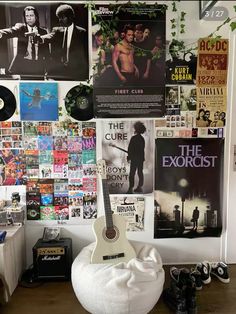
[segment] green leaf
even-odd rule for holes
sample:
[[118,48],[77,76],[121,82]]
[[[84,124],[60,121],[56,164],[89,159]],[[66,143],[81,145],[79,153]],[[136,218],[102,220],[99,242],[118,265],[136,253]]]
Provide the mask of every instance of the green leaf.
[[236,13],[236,5],[234,6],[233,7]]
[[[236,22],[232,22],[230,23],[231,31],[234,31],[236,28]],[[236,6],[235,5],[235,7],[236,7]]]
[[174,38],[176,36],[176,32],[172,32],[171,34]]

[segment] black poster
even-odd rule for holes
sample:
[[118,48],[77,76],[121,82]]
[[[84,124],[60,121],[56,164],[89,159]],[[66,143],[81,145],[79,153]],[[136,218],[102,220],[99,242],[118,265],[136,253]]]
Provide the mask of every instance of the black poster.
[[94,94],[95,116],[101,118],[114,117],[159,117],[164,115],[165,93],[164,87],[165,81],[165,9],[161,6],[141,5],[143,6],[110,6],[98,5],[96,12],[92,12],[96,17],[96,21],[93,26],[93,46]]
[[75,80],[79,81],[88,79],[89,74],[88,55],[88,11],[82,4],[62,3],[47,4],[34,2],[33,5],[24,3],[16,3],[0,4],[0,79],[37,79],[41,80],[45,79],[56,80]]
[[158,138],[156,141],[156,151],[155,190],[154,203],[155,207],[154,222],[154,238],[161,238],[184,237],[188,238],[212,236],[220,236],[222,227],[222,197],[223,167],[223,158],[224,140],[215,138],[213,139],[162,139]]

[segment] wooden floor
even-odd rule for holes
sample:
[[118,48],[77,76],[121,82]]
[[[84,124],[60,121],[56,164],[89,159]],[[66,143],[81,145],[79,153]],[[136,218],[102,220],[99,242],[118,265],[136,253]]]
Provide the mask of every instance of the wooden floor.
[[[75,296],[70,282],[48,282],[34,288],[29,288],[17,287],[8,304],[0,307],[0,314],[47,314],[51,313],[60,314],[87,314],[88,312],[82,308]],[[217,314],[236,314],[236,265],[230,265],[229,268],[230,276],[231,280],[229,284],[224,284],[212,277],[212,281],[209,285],[205,285],[202,290],[197,292],[198,314],[214,313]],[[156,313],[161,314],[173,313],[166,307],[161,297],[156,305],[150,313],[152,314]],[[165,265],[166,277],[165,286],[169,286],[169,267]]]

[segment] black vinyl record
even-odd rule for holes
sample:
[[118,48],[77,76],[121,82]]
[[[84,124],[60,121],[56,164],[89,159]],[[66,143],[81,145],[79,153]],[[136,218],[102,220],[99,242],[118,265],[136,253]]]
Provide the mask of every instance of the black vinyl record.
[[69,91],[66,95],[65,102],[65,106],[68,113],[71,117],[75,119],[80,121],[84,121],[92,119],[94,117],[93,106],[92,88],[91,87],[86,85],[81,84],[76,86],[69,90]]
[[4,121],[9,119],[14,113],[16,109],[16,100],[13,94],[9,89],[5,87],[0,85],[0,121]]

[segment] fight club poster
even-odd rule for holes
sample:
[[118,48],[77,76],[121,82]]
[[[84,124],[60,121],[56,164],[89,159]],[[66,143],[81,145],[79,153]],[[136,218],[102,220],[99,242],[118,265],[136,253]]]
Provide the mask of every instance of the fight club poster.
[[199,237],[220,236],[222,227],[222,207],[223,157],[224,139],[211,138],[211,139],[202,138],[188,139],[178,139],[156,138],[156,161],[155,180],[154,209],[154,238],[164,238],[183,237],[188,238]]
[[[36,79],[41,80],[47,79],[54,80],[74,80],[79,81],[88,79],[89,75],[88,54],[88,12],[84,5],[80,4],[72,4],[54,3],[54,4],[34,2],[33,5],[24,3],[12,2],[10,3],[0,3],[0,79],[21,79],[32,80]],[[62,16],[68,17],[65,19],[58,18]]]
[[154,160],[153,155],[154,137],[153,139],[154,129],[153,121],[149,120],[142,120],[142,122],[137,120],[125,121],[120,121],[103,121],[101,125],[102,143],[102,159],[106,160],[107,170],[107,180],[110,194],[134,194],[138,193],[145,194],[153,192],[153,180],[154,182],[153,166]]
[[198,53],[197,76],[197,86],[221,86],[227,84],[227,76],[228,54],[228,39],[221,39],[213,43],[212,43],[210,38],[205,38],[198,41]]
[[[120,117],[159,117],[164,115],[165,109],[165,92],[164,88],[165,84],[165,11],[162,6],[145,5],[132,7],[124,4],[117,12],[117,6],[98,5],[92,14],[96,16],[96,22],[92,27],[92,36],[94,80],[94,94],[95,116],[100,118],[109,117],[115,118]],[[102,29],[98,22],[100,18],[106,25]]]
[[[166,84],[195,84],[196,80],[197,60],[197,56],[194,49],[191,49],[192,43],[195,41],[193,40],[187,40],[181,41],[173,40],[168,44],[166,56]],[[184,52],[188,50],[191,50],[191,52]]]

